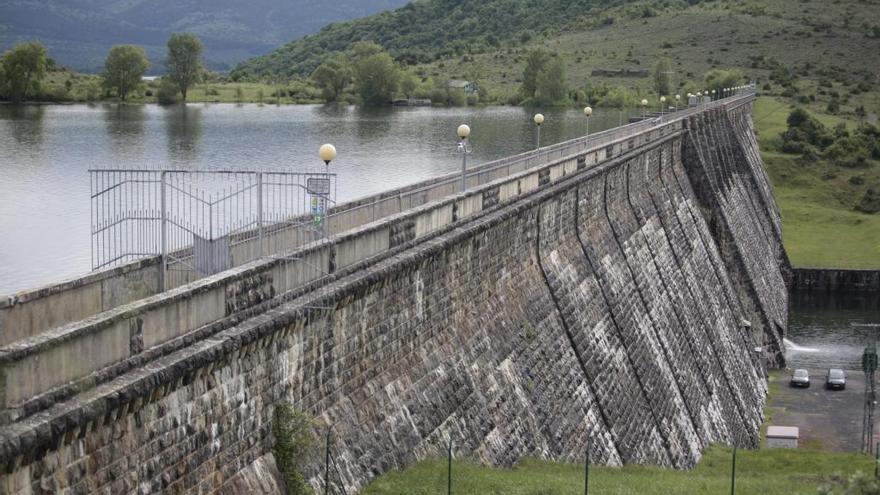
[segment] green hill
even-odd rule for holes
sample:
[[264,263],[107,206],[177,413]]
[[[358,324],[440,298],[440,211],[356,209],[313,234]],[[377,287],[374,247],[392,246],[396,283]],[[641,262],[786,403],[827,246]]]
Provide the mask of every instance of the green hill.
[[355,18],[402,5],[407,0],[343,0],[332,2],[313,0],[198,0],[177,1],[157,0],[71,0],[57,1],[35,0],[0,0],[0,52],[10,48],[17,42],[38,39],[44,43],[59,64],[88,72],[100,71],[109,48],[116,44],[131,43],[143,46],[153,63],[155,73],[161,73],[166,41],[171,33],[187,31],[199,35],[205,44],[207,65],[212,69],[224,70],[244,59],[269,52],[283,42],[316,31],[330,22]]
[[739,67],[751,77],[762,81],[775,72],[777,76],[805,76],[817,80],[826,77],[845,77],[876,84],[880,62],[880,0],[832,1],[821,0],[728,1],[672,0],[634,1],[620,0],[419,0],[403,7],[353,21],[329,25],[316,34],[295,40],[270,54],[241,63],[233,73],[240,75],[307,75],[331,53],[346,50],[356,41],[367,40],[379,43],[404,65],[413,65],[422,77],[464,78],[476,74],[493,90],[508,94],[518,88],[526,51],[542,47],[565,60],[570,87],[581,87],[588,81],[639,87],[650,87],[648,78],[589,77],[594,69],[650,69],[661,56],[673,59],[673,81],[680,85],[689,80],[700,80],[704,71],[713,68]]

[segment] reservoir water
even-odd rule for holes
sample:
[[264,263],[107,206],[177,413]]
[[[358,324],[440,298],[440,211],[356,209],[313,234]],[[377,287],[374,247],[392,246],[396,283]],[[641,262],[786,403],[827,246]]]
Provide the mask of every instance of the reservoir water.
[[790,303],[789,330],[786,340],[786,360],[789,368],[812,368],[816,369],[839,368],[854,370],[861,370],[861,356],[866,345],[880,344],[880,294],[842,292],[831,294],[820,292],[795,292],[791,294]]
[[[355,107],[194,104],[174,106],[100,104],[96,105],[0,106],[0,294],[36,287],[86,273],[91,269],[89,168],[117,168],[214,170],[309,171],[323,167],[316,154],[322,143],[333,143],[340,153],[331,170],[338,174],[337,198],[341,202],[461,169],[457,151],[456,127],[463,122],[471,125],[473,153],[469,163],[476,164],[525,151],[535,146],[534,110],[513,107],[453,108],[402,108],[360,109]],[[586,132],[586,118],[575,109],[541,110],[547,117],[540,134],[544,145],[580,136]],[[597,109],[590,121],[591,133],[616,126],[627,117],[616,110]]]

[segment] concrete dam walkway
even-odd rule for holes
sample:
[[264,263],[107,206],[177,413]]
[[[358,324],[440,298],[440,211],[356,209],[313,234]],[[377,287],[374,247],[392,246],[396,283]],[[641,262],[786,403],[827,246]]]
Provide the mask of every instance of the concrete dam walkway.
[[[17,298],[0,309],[2,409],[0,413],[0,493],[278,493],[281,487],[272,449],[273,410],[283,401],[331,426],[336,480],[351,494],[379,474],[442,453],[451,440],[456,454],[496,465],[511,465],[524,455],[579,462],[589,444],[592,458],[605,464],[643,463],[682,468],[693,466],[711,442],[757,448],[766,392],[766,367],[780,366],[787,318],[789,266],[781,241],[781,222],[757,148],[751,122],[752,93],[747,93],[536,152],[475,171],[465,192],[437,181],[407,190],[423,196],[404,206],[401,192],[378,199],[397,202],[390,211],[365,217],[335,226],[336,236],[293,249],[299,259],[310,260],[294,270],[269,257],[160,293],[150,283],[154,260]],[[60,306],[58,297],[88,298],[82,290],[101,295],[92,309],[39,319],[34,308]],[[323,458],[310,461],[305,474],[313,486],[323,486]]]

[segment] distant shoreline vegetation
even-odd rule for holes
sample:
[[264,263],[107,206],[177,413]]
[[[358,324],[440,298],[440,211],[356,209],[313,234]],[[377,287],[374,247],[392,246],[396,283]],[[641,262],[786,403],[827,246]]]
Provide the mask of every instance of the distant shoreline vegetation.
[[[667,59],[660,60],[650,75],[651,90],[585,82],[578,88],[569,87],[566,81],[566,65],[560,57],[541,49],[528,52],[522,68],[522,85],[515,94],[494,94],[478,69],[470,72],[465,79],[445,79],[438,77],[420,77],[412,69],[396,61],[378,43],[357,41],[345,52],[336,53],[326,59],[307,77],[298,76],[242,79],[241,74],[218,74],[204,69],[201,40],[191,33],[173,34],[168,42],[168,55],[164,61],[169,73],[159,78],[143,78],[150,66],[143,49],[133,45],[117,45],[109,51],[103,72],[97,75],[81,74],[57,66],[39,41],[20,43],[4,54],[0,62],[0,101],[23,103],[115,102],[173,104],[184,102],[282,104],[342,103],[367,106],[408,105],[456,106],[505,105],[532,107],[578,107],[586,105],[615,108],[637,107],[647,97],[653,110],[659,108],[659,96],[666,96],[670,103],[674,103]],[[677,90],[684,95],[704,89],[721,89],[745,83],[745,77],[737,70],[715,70],[708,72],[701,83],[681,83]]]

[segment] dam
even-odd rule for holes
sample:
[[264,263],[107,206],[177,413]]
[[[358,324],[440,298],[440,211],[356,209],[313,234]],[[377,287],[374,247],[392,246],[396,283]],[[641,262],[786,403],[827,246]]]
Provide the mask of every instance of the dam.
[[[791,272],[781,240],[781,222],[755,140],[751,116],[754,93],[748,89],[731,97],[474,168],[460,191],[457,177],[436,179],[338,207],[328,225],[334,235],[292,248],[286,255],[309,261],[292,268],[277,257],[263,257],[167,290],[159,284],[165,264],[151,258],[0,300],[0,489],[4,493],[276,493],[281,490],[273,446],[273,411],[286,403],[332,428],[335,482],[350,492],[360,490],[378,474],[441,454],[451,441],[456,453],[495,465],[511,465],[524,455],[578,462],[589,445],[592,460],[611,465],[639,463],[685,468],[693,466],[711,442],[757,448],[763,415],[767,368],[782,366]],[[314,459],[304,473],[313,486],[324,486],[324,460]]]

